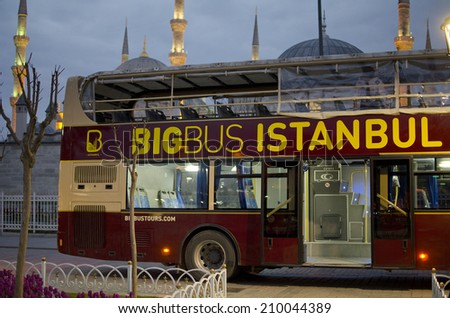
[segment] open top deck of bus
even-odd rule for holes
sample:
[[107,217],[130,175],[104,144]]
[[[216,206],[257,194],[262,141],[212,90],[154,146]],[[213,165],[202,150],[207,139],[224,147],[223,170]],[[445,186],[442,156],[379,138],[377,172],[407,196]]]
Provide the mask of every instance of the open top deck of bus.
[[[449,106],[450,84],[448,79],[449,63],[446,51],[442,50],[394,52],[314,57],[192,65],[128,72],[115,71],[99,72],[83,78],[79,93],[82,107],[89,118],[99,123],[203,118],[287,115],[316,118],[345,115],[346,111],[352,111],[352,115],[369,112],[396,113],[400,111],[417,112],[424,108]],[[75,124],[68,120],[65,125]]]

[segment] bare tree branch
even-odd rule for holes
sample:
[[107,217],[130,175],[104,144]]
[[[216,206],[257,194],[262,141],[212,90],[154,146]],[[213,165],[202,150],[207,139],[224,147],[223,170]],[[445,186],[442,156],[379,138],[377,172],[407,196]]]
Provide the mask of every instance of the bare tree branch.
[[136,151],[131,154],[132,158],[128,158],[123,152],[118,141],[116,127],[114,127],[114,138],[119,152],[122,158],[125,162],[130,173],[131,177],[131,182],[129,196],[130,208],[129,206],[130,226],[130,237],[132,261],[132,271],[131,275],[132,283],[132,297],[137,297],[137,248],[135,228],[135,213],[134,199],[135,193],[137,186],[138,175],[136,170],[137,160],[139,155],[139,151],[143,145],[142,143],[137,144]]
[[3,107],[2,100],[1,98],[0,101],[0,113],[3,119],[6,123],[6,126],[11,135],[12,138],[17,145],[20,145],[20,141],[15,133],[14,128],[13,130],[12,124],[10,119],[6,114]]
[[28,236],[28,229],[31,212],[32,178],[32,171],[36,158],[36,154],[45,134],[46,129],[56,115],[58,99],[58,94],[60,91],[58,78],[62,71],[61,67],[56,67],[52,74],[49,111],[44,119],[39,125],[39,131],[36,132],[38,121],[37,115],[41,98],[41,86],[39,78],[40,76],[34,67],[30,66],[29,59],[22,67],[18,67],[15,73],[22,91],[21,97],[24,101],[29,117],[29,122],[25,133],[21,141],[13,129],[11,121],[5,113],[0,98],[0,114],[5,121],[13,139],[20,146],[22,151],[20,157],[23,169],[23,203],[22,220],[19,243],[16,267],[15,289],[14,294],[15,297],[23,297],[24,275]]
[[6,149],[7,141],[6,138],[3,143],[3,145],[0,157],[0,162],[4,157]]
[[[0,162],[4,157],[6,149],[7,139],[5,138],[2,149],[0,157]],[[2,93],[0,89],[0,114],[2,115],[2,119],[3,118],[7,115],[4,114],[2,100]],[[3,82],[0,82],[0,88],[3,86]],[[4,128],[0,129],[0,134],[2,134],[3,130],[3,129]],[[2,74],[0,71],[0,75]]]
[[58,94],[61,90],[59,88],[59,78],[60,74],[64,71],[60,66],[56,67],[55,68],[52,74],[51,81],[50,99],[49,106],[49,111],[46,116],[44,120],[42,121],[40,125],[38,134],[34,141],[32,146],[32,150],[35,154],[45,135],[45,130],[49,125],[57,113],[57,108]]

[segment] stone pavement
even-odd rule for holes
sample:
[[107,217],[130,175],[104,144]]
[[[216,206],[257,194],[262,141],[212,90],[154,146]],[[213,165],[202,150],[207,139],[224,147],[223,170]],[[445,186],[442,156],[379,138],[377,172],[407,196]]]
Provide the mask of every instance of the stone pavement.
[[[27,248],[27,262],[36,263],[40,261],[42,257],[46,257],[47,261],[57,264],[66,263],[71,263],[76,265],[83,264],[99,265],[107,263],[113,266],[122,265],[127,262],[119,261],[109,261],[93,259],[81,257],[62,254],[57,251],[57,241],[56,234],[29,234]],[[0,236],[0,260],[4,260],[12,262],[16,261],[17,254],[14,250],[18,248],[19,242],[19,233],[2,233]],[[143,263],[146,264],[157,264],[155,263]]]
[[431,271],[413,271],[401,270],[393,271],[366,269],[332,268],[299,267],[297,268],[289,268],[267,269],[256,275],[242,275],[237,282],[232,281],[228,283],[228,297],[285,298],[427,298],[431,297]]
[[[368,298],[372,297],[379,298],[414,298],[431,297],[431,271],[396,270],[392,271],[368,269],[330,268],[305,267],[291,268],[283,267],[275,269],[266,269],[257,274],[243,274],[228,282],[228,297],[235,298]],[[44,255],[48,262],[59,264],[63,263],[100,265],[107,263],[113,266],[121,265],[125,262],[114,262],[98,260],[60,254],[56,248],[56,235],[40,235],[30,234],[28,243],[27,260],[33,263],[39,262]],[[0,237],[0,260],[15,261],[17,254],[15,250],[18,246],[19,238],[18,234],[2,233]],[[142,267],[162,265],[157,263],[140,264]]]
[[[29,234],[28,243],[28,249],[56,249],[57,245],[56,234]],[[19,241],[19,233],[2,233],[0,236],[0,248],[11,248],[18,247]]]

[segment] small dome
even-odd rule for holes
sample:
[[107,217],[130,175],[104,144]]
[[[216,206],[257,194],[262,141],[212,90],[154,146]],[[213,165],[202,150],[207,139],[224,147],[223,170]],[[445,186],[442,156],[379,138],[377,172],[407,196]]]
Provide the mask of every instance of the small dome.
[[[279,58],[304,57],[309,56],[319,56],[319,39],[313,39],[298,43],[289,48],[280,55]],[[328,35],[324,34],[323,39],[323,54],[325,55],[348,54],[362,53],[364,52],[353,45],[347,42],[336,39],[331,39]]]
[[124,73],[147,71],[164,69],[168,67],[164,63],[156,59],[151,58],[147,56],[142,56],[126,61],[116,68],[117,71],[126,72]]

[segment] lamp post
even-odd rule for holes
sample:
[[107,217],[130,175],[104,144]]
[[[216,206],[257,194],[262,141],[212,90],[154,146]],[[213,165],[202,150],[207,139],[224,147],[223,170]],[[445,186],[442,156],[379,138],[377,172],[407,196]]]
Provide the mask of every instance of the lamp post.
[[444,21],[441,26],[441,28],[444,32],[447,46],[448,54],[450,57],[450,16],[444,20]]

